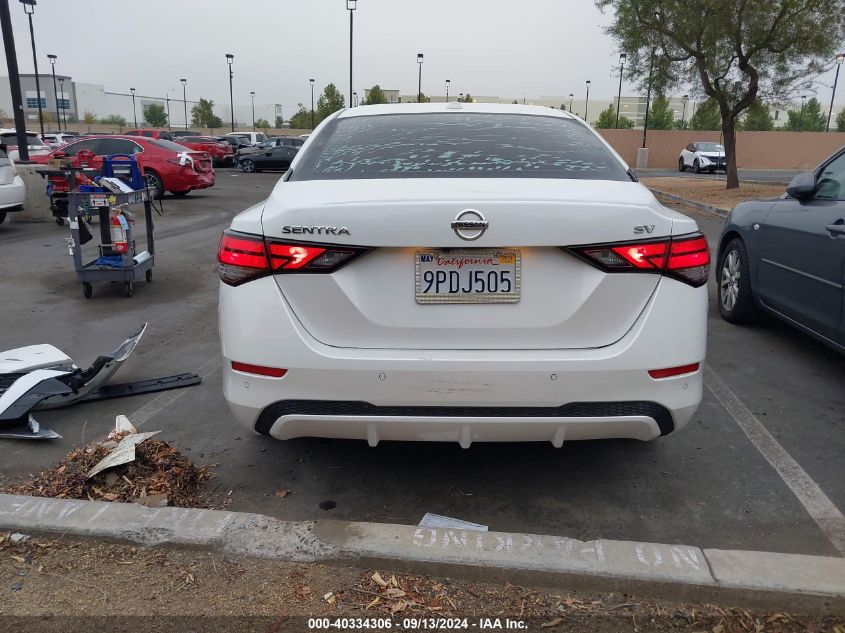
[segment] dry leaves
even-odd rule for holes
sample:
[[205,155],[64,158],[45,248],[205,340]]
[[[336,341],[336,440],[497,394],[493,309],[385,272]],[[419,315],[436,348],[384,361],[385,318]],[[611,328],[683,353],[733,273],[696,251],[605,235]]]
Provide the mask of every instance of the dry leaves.
[[285,498],[289,493],[289,491],[282,489],[275,492],[275,496],[281,498]]

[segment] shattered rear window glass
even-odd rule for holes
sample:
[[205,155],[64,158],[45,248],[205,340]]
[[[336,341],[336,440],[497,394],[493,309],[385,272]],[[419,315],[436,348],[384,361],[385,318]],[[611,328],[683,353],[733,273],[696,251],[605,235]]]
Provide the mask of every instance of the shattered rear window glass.
[[375,115],[334,119],[314,140],[292,174],[291,180],[368,179],[429,177],[488,178],[537,178],[631,180],[623,165],[582,123],[559,117],[517,114],[455,113],[440,113]]

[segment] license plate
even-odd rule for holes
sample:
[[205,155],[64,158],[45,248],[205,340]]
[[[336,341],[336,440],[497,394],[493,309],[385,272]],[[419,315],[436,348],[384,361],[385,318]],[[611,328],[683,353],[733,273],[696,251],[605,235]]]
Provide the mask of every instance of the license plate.
[[518,303],[521,295],[521,285],[520,251],[513,249],[428,249],[415,252],[415,265],[416,302],[420,304],[469,303]]

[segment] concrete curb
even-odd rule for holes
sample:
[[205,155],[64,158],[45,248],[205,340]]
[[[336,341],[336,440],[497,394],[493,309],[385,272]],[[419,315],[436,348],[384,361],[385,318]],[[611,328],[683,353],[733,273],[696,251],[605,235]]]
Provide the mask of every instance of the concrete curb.
[[729,210],[699,202],[673,194],[665,192],[653,187],[648,187],[652,192],[664,197],[673,202],[680,203],[706,213],[714,214],[724,218],[728,216]]
[[149,509],[139,505],[0,495],[0,529],[33,534],[58,534],[134,543],[147,546],[173,546],[210,550],[229,555],[307,562],[380,566],[398,570],[466,578],[477,581],[508,582],[594,591],[615,591],[682,601],[706,601],[746,607],[785,609],[798,613],[831,613],[845,616],[845,558],[837,558],[745,551],[703,550],[693,546],[606,540],[584,541],[558,536],[474,531],[401,525],[335,521],[288,522],[257,514],[178,508]]

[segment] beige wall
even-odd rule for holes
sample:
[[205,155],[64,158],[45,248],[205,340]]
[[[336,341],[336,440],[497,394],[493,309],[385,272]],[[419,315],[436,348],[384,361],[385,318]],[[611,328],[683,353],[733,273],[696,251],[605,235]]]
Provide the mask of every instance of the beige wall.
[[[78,123],[67,123],[67,129],[81,133],[99,132],[119,134],[128,129],[134,129],[132,125],[121,128],[117,126],[97,123],[92,124]],[[295,136],[312,132],[306,129],[274,128],[260,129],[256,130],[271,136]],[[231,131],[231,126],[213,129],[190,126],[188,129],[201,135],[223,135]],[[14,120],[0,120],[0,126],[14,128]],[[28,123],[28,129],[32,131],[38,131],[38,121]],[[53,123],[45,124],[45,130],[58,130],[57,125]],[[253,127],[236,127],[236,131],[243,132],[251,132]],[[182,127],[174,127],[173,130],[185,129]]]
[[[809,170],[836,150],[845,146],[845,133],[804,132],[737,132],[737,163],[739,168],[758,169]],[[719,131],[648,130],[649,168],[677,168],[680,151],[689,143],[697,141],[720,141]],[[598,131],[631,166],[636,165],[636,152],[642,145],[643,130],[631,129],[627,130],[603,129]]]

